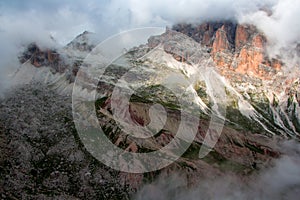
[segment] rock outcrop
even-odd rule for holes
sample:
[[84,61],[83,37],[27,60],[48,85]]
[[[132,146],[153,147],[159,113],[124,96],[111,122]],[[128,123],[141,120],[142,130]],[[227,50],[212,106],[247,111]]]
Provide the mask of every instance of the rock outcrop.
[[66,48],[76,49],[76,50],[84,52],[89,52],[94,48],[96,44],[93,44],[93,41],[91,41],[91,35],[93,35],[93,33],[86,31],[85,31],[79,35],[73,40],[69,43],[67,44]]
[[224,24],[221,28],[216,31],[216,33],[214,41],[212,47],[212,54],[214,55],[219,52],[228,51],[230,50],[230,46],[229,42],[227,38],[225,27],[225,25]]
[[[145,153],[160,150],[172,141],[178,131],[183,115],[197,116],[196,136],[186,152],[177,160],[168,166],[153,172],[131,174],[110,169],[94,158],[92,152],[87,152],[73,122],[70,94],[62,97],[55,93],[56,86],[51,83],[51,88],[37,84],[29,84],[0,102],[0,145],[2,154],[0,161],[3,169],[0,173],[0,192],[4,194],[3,198],[56,198],[111,199],[126,198],[144,183],[151,181],[163,174],[169,175],[178,172],[188,177],[188,184],[196,183],[199,177],[211,179],[228,174],[234,174],[240,177],[249,177],[260,169],[265,169],[275,159],[284,154],[278,145],[285,137],[298,137],[300,132],[299,113],[300,107],[299,83],[294,79],[286,79],[282,76],[275,82],[291,86],[285,90],[278,86],[281,95],[283,90],[286,96],[280,100],[276,95],[276,86],[267,87],[270,81],[263,81],[271,78],[282,69],[283,63],[279,60],[269,58],[266,52],[267,39],[255,27],[248,25],[240,25],[230,22],[219,22],[215,23],[204,23],[198,26],[184,24],[173,26],[174,29],[185,34],[168,30],[161,35],[150,37],[147,44],[131,49],[124,57],[127,62],[113,63],[107,68],[100,80],[89,80],[91,69],[81,74],[82,80],[76,83],[82,83],[76,92],[82,92],[81,97],[90,96],[89,92],[96,89],[96,102],[87,99],[80,107],[85,109],[85,104],[95,108],[98,124],[112,143],[125,151],[137,153]],[[76,38],[58,53],[54,50],[47,49],[43,50],[34,44],[30,45],[19,59],[21,63],[29,62],[31,68],[38,70],[51,68],[62,77],[57,82],[62,88],[64,80],[71,80],[68,86],[73,86],[74,79],[85,57],[96,44],[89,40],[90,33],[86,32]],[[129,116],[135,125],[143,127],[150,123],[150,107],[158,103],[164,107],[167,117],[163,127],[154,135],[146,139],[135,137],[127,133],[115,118],[112,102],[116,103],[122,114],[121,119],[125,119]],[[210,125],[211,115],[214,111],[222,118],[222,106],[226,106],[225,120],[222,124],[222,133],[212,150],[205,158],[199,158],[199,149],[206,146],[204,137],[217,137],[215,128]],[[125,98],[113,96],[115,87],[125,91],[129,88],[136,88],[128,103],[128,112],[122,105]],[[170,80],[175,90],[169,91],[164,86],[164,79],[170,75],[175,75]],[[224,88],[227,100],[218,103],[217,97],[222,91],[217,88]],[[73,109],[73,115],[87,120],[90,116],[90,112],[85,116]],[[184,110],[185,103],[197,106]],[[142,164],[148,166],[152,164],[149,160],[143,160]],[[175,144],[176,149],[180,145],[183,140]],[[185,87],[186,79],[189,86],[188,91]],[[120,79],[127,84],[118,84]],[[195,108],[201,108],[199,114]],[[180,83],[176,82],[178,75]]]
[[41,49],[37,44],[33,43],[27,46],[27,48],[19,58],[20,63],[22,64],[26,62],[29,62],[36,67],[47,66],[48,66],[52,68],[57,72],[62,73],[66,69],[66,65],[63,62],[58,52],[52,49]]
[[218,22],[214,23],[204,23],[197,26],[185,25],[176,25],[172,29],[181,32],[191,37],[200,43],[210,48],[212,58],[221,71],[224,71],[224,68],[229,69],[235,72],[248,75],[262,79],[271,79],[281,68],[283,64],[280,60],[268,57],[266,50],[267,41],[264,35],[251,25],[243,24],[242,25],[229,22]]

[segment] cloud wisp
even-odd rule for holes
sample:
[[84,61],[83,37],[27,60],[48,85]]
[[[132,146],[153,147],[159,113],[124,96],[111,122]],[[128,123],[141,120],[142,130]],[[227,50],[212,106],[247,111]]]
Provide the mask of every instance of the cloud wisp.
[[[175,4],[173,0],[167,0],[163,1],[157,0],[99,0],[89,0],[85,1],[75,0],[56,0],[38,1],[34,0],[22,1],[13,1],[5,0],[0,3],[0,41],[2,45],[0,47],[1,58],[0,65],[1,82],[5,79],[8,71],[12,71],[16,68],[18,64],[16,56],[22,46],[34,41],[41,46],[53,47],[62,46],[68,43],[76,36],[86,30],[96,32],[101,41],[112,35],[128,29],[155,26],[164,27],[183,22],[190,23],[200,23],[204,21],[215,20],[234,20],[240,22],[253,24],[266,34],[269,39],[273,55],[282,54],[281,49],[295,47],[295,43],[300,40],[300,25],[299,18],[300,2],[297,0],[214,0],[209,1],[199,0],[180,0]],[[261,10],[267,10],[273,15],[269,15]],[[0,87],[3,87],[3,82]],[[56,41],[54,42],[51,37]]]
[[142,199],[145,200],[159,200],[168,199],[181,200],[188,199],[192,200],[219,199],[272,199],[276,200],[285,199],[298,199],[300,192],[300,170],[299,166],[300,162],[300,144],[293,141],[289,141],[281,145],[285,155],[275,161],[273,166],[263,170],[259,174],[253,175],[246,180],[242,180],[238,176],[228,174],[218,178],[200,180],[194,187],[187,187],[187,181],[182,176],[176,175],[169,177],[170,178],[159,179],[154,183],[149,184],[143,187],[138,193],[135,198],[138,200]]

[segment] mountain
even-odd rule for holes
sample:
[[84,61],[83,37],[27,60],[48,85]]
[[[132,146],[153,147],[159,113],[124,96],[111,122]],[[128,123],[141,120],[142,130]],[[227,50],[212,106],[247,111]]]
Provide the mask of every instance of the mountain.
[[280,71],[283,63],[279,60],[274,58],[269,58],[265,49],[267,41],[266,37],[253,26],[249,25],[238,25],[231,22],[227,22],[223,23],[205,23],[193,28],[191,25],[178,25],[173,27],[173,29],[188,35],[200,43],[210,48],[212,57],[217,66],[221,68],[228,68],[235,72],[245,74],[263,79],[269,79],[279,71]]
[[[175,25],[160,35],[151,36],[146,43],[128,50],[105,69],[101,78],[95,77],[96,72],[89,68],[91,64],[85,59],[98,44],[94,33],[84,32],[62,49],[42,49],[36,44],[31,44],[19,55],[20,67],[14,77],[15,82],[24,86],[17,90],[1,102],[1,135],[4,141],[14,140],[17,144],[3,142],[0,147],[6,152],[0,162],[5,163],[1,181],[4,185],[11,181],[13,186],[2,187],[8,197],[19,189],[30,198],[40,195],[67,195],[71,197],[92,199],[111,194],[110,198],[117,198],[112,192],[133,193],[145,182],[154,180],[157,176],[179,172],[186,175],[190,184],[196,183],[199,178],[213,178],[228,174],[233,174],[246,179],[257,175],[259,171],[270,167],[273,161],[284,154],[279,144],[288,139],[299,140],[300,122],[299,65],[291,66],[279,57],[271,58],[267,51],[268,40],[255,26],[225,22],[209,22],[198,25],[182,24]],[[76,131],[72,118],[70,96],[73,90],[77,95],[72,98],[87,99],[79,107],[73,106],[73,116],[76,124],[76,116],[82,117],[84,124],[89,122],[91,113],[87,112],[82,116],[80,112],[95,106],[98,123],[112,143],[127,152],[140,153],[154,152],[172,143],[174,149],[179,148],[187,142],[188,138],[183,137],[174,144],[172,142],[181,128],[182,120],[186,118],[188,122],[195,122],[197,126],[184,126],[184,131],[187,136],[196,128],[195,137],[184,154],[173,163],[161,169],[145,173],[128,173],[110,169],[95,159],[96,155],[84,141],[92,139]],[[128,134],[142,129],[131,129],[131,124],[127,123],[128,115],[137,127],[146,127],[147,134],[151,134],[151,120],[163,125],[156,135],[143,139]],[[199,157],[202,148],[211,149],[210,139],[217,142],[205,157]],[[15,146],[25,149],[28,154],[20,156]],[[65,186],[56,190],[52,187],[55,182]],[[164,107],[164,113],[159,106],[155,111],[153,106],[160,104]],[[141,167],[150,166],[149,161],[145,160]],[[101,188],[108,193],[100,194],[96,187]],[[30,172],[39,174],[36,181]],[[123,95],[122,91],[131,94],[128,98]],[[87,98],[96,96],[95,103]],[[79,180],[83,183],[80,187],[75,182]],[[14,162],[10,160],[10,155],[14,155]],[[34,191],[37,183],[42,184]],[[42,115],[34,117],[33,112]],[[216,126],[210,125],[213,119]],[[13,114],[20,117],[8,117]],[[129,198],[125,195],[119,198]],[[29,112],[30,116],[24,114]]]
[[[264,121],[263,124],[272,124],[272,131],[267,131],[277,134],[288,134],[291,136],[299,136],[299,120],[299,112],[298,108],[299,104],[299,74],[298,65],[292,66],[287,66],[279,58],[269,58],[267,51],[267,46],[268,42],[266,37],[254,27],[250,25],[241,25],[228,22],[223,23],[205,23],[194,27],[190,25],[178,25],[173,27],[173,29],[188,35],[203,45],[207,46],[211,56],[220,74],[224,76],[230,83],[234,90],[231,95],[238,101],[240,98],[233,93],[239,93],[243,99],[249,102],[249,109],[253,111],[251,115],[255,118],[258,116]],[[287,72],[286,68],[292,71]],[[257,121],[262,120],[253,119]]]

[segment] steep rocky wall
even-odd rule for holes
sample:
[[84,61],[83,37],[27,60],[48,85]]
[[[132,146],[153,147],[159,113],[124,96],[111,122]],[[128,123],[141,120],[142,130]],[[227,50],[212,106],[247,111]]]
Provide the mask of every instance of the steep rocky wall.
[[231,22],[216,22],[214,23],[205,23],[193,26],[188,24],[174,25],[173,30],[184,33],[203,45],[209,47],[212,58],[221,71],[221,72],[227,69],[231,70],[235,72],[252,76],[265,80],[266,79],[271,79],[274,74],[281,70],[283,64],[280,60],[269,58],[266,50],[267,40],[264,35],[253,26],[245,24],[238,24]]

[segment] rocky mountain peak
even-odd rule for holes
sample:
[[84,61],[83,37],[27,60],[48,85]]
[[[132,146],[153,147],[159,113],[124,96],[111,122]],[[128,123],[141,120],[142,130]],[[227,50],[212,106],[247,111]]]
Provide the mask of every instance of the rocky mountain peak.
[[249,29],[248,27],[244,26],[238,25],[236,29],[235,46],[238,49],[246,44],[250,36],[248,29]]
[[73,40],[71,42],[67,44],[67,48],[77,49],[77,50],[85,52],[90,52],[95,46],[94,37],[93,39],[94,33],[88,31],[84,31],[84,32],[80,34]]
[[[30,44],[29,44],[23,53],[19,56],[19,60],[22,64],[26,62],[29,62],[36,67],[47,66],[51,66],[55,68],[59,66],[57,66],[61,60],[59,53],[56,50],[52,49],[47,49],[49,48],[44,49],[40,48],[36,43],[32,43]],[[59,71],[58,67],[57,70]]]
[[[168,30],[162,34],[149,37],[148,43],[131,49],[106,68],[100,79],[93,79],[95,70],[84,64],[86,56],[97,44],[93,33],[85,31],[62,49],[41,48],[36,44],[30,44],[19,58],[22,65],[16,76],[32,74],[38,82],[31,82],[15,92],[0,104],[0,130],[4,142],[14,140],[18,143],[0,143],[3,149],[10,149],[2,157],[2,163],[12,163],[5,166],[1,188],[7,190],[6,194],[15,193],[19,194],[16,199],[22,198],[28,189],[37,193],[53,192],[53,188],[58,188],[62,193],[81,198],[90,195],[87,199],[125,199],[115,195],[122,192],[109,185],[115,180],[120,182],[115,188],[126,188],[138,189],[147,178],[163,174],[173,174],[178,171],[191,177],[188,183],[193,183],[194,177],[203,179],[232,174],[245,177],[259,170],[269,166],[271,162],[284,154],[278,145],[282,138],[299,138],[300,128],[300,84],[299,80],[278,75],[283,64],[280,60],[270,58],[266,52],[267,38],[253,26],[245,24],[238,24],[231,22],[211,22],[198,25],[179,24],[173,27],[174,31]],[[109,169],[96,160],[84,147],[81,142],[90,138],[82,138],[76,130],[76,116],[89,120],[90,116],[89,107],[95,107],[97,124],[101,126],[105,134],[114,145],[128,152],[143,153],[157,151],[173,141],[185,116],[189,119],[196,117],[195,137],[186,152],[175,162],[163,169],[145,174],[117,173],[115,177],[106,176]],[[120,127],[113,115],[114,107],[112,102],[116,102],[121,114],[120,119],[131,119],[138,126],[145,127],[151,123],[151,107],[157,104],[162,105],[167,115],[163,128],[156,134],[144,140],[129,136],[128,131]],[[219,136],[212,151],[203,159],[198,157],[202,147],[207,145],[205,139],[208,136],[212,138],[217,134],[210,120],[213,113],[225,120],[217,123],[222,123],[222,132]],[[127,103],[123,96],[113,95],[115,89],[127,91],[128,87],[135,90]],[[71,106],[71,94],[75,91],[72,101],[77,103],[76,96],[81,98],[77,106],[84,110],[84,114],[78,111],[76,106]],[[167,79],[172,85],[171,92],[164,86]],[[95,191],[105,190],[105,197],[99,196]],[[188,123],[184,128],[188,134],[192,133]],[[30,199],[37,195],[29,193],[25,198]],[[92,95],[97,98],[94,103],[88,97]],[[177,146],[187,142],[183,137]],[[150,164],[141,161],[141,166]],[[219,97],[223,92],[227,98]],[[21,172],[16,175],[15,169]],[[102,61],[100,55],[97,61]],[[181,96],[179,102],[177,94]]]
[[230,46],[229,42],[227,38],[226,32],[225,25],[224,25],[216,31],[215,36],[215,37],[212,48],[212,53],[213,55],[217,53],[218,52],[227,51],[225,50],[230,50]]
[[211,55],[215,63],[224,74],[224,70],[230,70],[242,74],[254,76],[263,80],[272,78],[281,68],[283,64],[280,60],[270,58],[267,53],[266,50],[267,39],[257,28],[251,25],[225,21],[226,22],[207,22],[197,25],[182,24],[173,26],[173,30],[186,34],[201,44],[210,48]]

